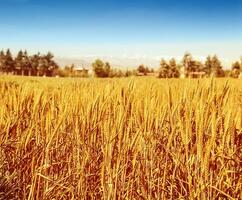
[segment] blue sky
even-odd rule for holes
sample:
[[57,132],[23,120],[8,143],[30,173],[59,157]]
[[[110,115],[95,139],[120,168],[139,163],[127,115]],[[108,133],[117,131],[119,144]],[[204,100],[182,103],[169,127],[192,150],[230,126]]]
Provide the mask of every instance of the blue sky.
[[49,50],[58,56],[74,57],[92,55],[118,56],[122,55],[159,56],[173,56],[178,57],[186,51],[190,51],[196,55],[201,57],[209,53],[216,53],[222,57],[229,59],[239,58],[242,53],[242,0],[87,0],[0,0],[0,48],[11,48],[14,52],[21,48],[26,49],[32,52]]

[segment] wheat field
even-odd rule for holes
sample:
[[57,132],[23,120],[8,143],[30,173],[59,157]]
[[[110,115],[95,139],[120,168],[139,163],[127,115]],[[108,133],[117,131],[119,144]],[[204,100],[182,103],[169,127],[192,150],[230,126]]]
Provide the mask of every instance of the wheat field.
[[226,79],[162,80],[150,77],[111,79],[83,79],[27,78],[3,76],[0,80],[0,199],[48,200],[75,199],[102,199],[106,200],[119,199],[212,199],[241,199],[242,179],[242,80]]

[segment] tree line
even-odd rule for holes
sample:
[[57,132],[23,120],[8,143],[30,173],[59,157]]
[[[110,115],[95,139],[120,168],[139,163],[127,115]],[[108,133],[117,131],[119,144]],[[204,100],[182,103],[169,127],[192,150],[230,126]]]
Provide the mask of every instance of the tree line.
[[134,75],[135,77],[138,73],[137,70],[123,70],[112,68],[109,62],[103,62],[102,60],[98,59],[96,61],[92,63],[93,72],[96,74],[94,75],[101,78],[105,78],[107,77],[111,78],[116,77],[128,77]]
[[212,77],[210,76],[219,77],[231,77],[238,78],[241,72],[242,68],[242,56],[240,61],[237,61],[232,64],[231,69],[224,70],[221,62],[219,58],[215,55],[211,56],[209,55],[204,62],[194,59],[190,53],[185,53],[181,62],[177,62],[173,57],[169,60],[161,59],[160,63],[160,67],[157,71],[142,64],[135,70],[130,71],[128,70],[125,72],[116,70],[111,68],[110,64],[107,61],[106,63],[101,60],[97,60],[92,64],[93,70],[97,77],[111,77],[132,76],[130,75],[137,76],[144,76],[149,75],[157,76],[160,78],[177,78],[181,77],[185,78],[189,77],[191,78],[206,77]]
[[9,74],[18,75],[39,76],[53,76],[57,71],[59,67],[55,61],[52,59],[54,59],[54,55],[53,54],[49,52],[46,54],[42,55],[39,53],[32,55],[28,55],[27,51],[23,51],[21,50],[17,53],[16,57],[13,57],[11,52],[8,48],[6,51],[2,50],[1,52],[0,50],[0,70],[2,73]]
[[[105,62],[99,59],[92,63],[92,68],[93,74],[97,77],[105,78],[106,77],[119,77],[140,76],[144,76],[149,75],[156,76],[160,78],[170,78],[189,77],[193,78],[202,77],[208,77],[212,76],[219,77],[232,77],[237,78],[241,76],[242,64],[242,56],[240,60],[233,63],[230,70],[224,70],[222,64],[220,60],[216,55],[208,56],[204,62],[194,59],[190,53],[185,53],[182,60],[178,63],[173,57],[169,60],[161,59],[160,63],[160,67],[157,71],[142,64],[135,69],[131,70],[123,70],[112,68],[109,62]],[[77,73],[77,68],[73,65],[60,68],[54,60],[54,55],[49,52],[46,54],[42,54],[38,53],[33,55],[28,55],[27,51],[20,50],[14,58],[11,52],[8,48],[6,51],[0,51],[0,72],[7,74],[19,75],[36,76],[50,76],[73,77],[90,77],[89,69],[85,68]]]
[[206,59],[204,63],[200,61],[194,59],[190,53],[185,53],[184,57],[180,63],[177,63],[175,59],[173,57],[171,60],[167,61],[163,59],[162,59],[160,63],[159,76],[161,78],[177,78],[182,76],[183,74],[183,77],[189,77],[193,78],[200,77],[208,77],[212,76],[217,77],[223,77],[228,76],[236,78],[238,78],[241,72],[242,68],[242,56],[240,61],[237,61],[232,64],[231,69],[232,70],[224,70],[222,64],[220,60],[216,55],[212,56],[209,55]]

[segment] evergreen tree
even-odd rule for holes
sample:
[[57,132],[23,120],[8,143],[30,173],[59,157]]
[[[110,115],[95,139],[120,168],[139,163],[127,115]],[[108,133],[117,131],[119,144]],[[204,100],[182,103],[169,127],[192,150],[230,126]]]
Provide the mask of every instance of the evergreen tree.
[[15,73],[18,74],[23,74],[23,58],[24,56],[22,50],[20,50],[17,55],[15,59]]
[[173,57],[169,62],[169,70],[168,74],[169,78],[178,78],[180,75],[176,61]]
[[212,64],[212,59],[210,55],[209,55],[206,60],[205,62],[205,66],[203,70],[208,76],[210,76],[212,72],[213,65]]
[[13,57],[12,56],[12,52],[11,54],[10,49],[8,49],[6,53],[6,72],[9,73],[14,71],[14,67],[15,63]]
[[9,74],[7,73],[12,73],[14,70],[14,66],[15,64],[10,50],[8,48],[6,52],[6,53],[2,50],[0,53],[0,70],[3,72]]
[[182,63],[184,67],[185,77],[187,77],[192,71],[192,57],[190,53],[185,53],[184,57],[183,58]]
[[0,71],[4,71],[5,65],[5,54],[3,50],[1,50],[0,53]]
[[169,64],[163,59],[161,59],[160,64],[160,68],[158,77],[161,78],[169,78]]
[[32,71],[32,68],[30,59],[26,50],[25,50],[23,54],[23,67],[22,65],[23,71],[24,73],[21,75],[26,75],[30,76]]
[[185,73],[185,77],[189,77],[187,76],[193,77],[197,77],[197,75],[195,75],[195,72],[201,72],[203,70],[203,66],[201,62],[193,59],[191,54],[189,53],[185,53],[184,57],[183,58],[182,65],[183,63]]
[[45,75],[49,76],[53,76],[54,71],[58,69],[58,65],[57,64],[53,59],[54,59],[54,55],[50,52],[49,51],[45,57],[44,55],[45,61],[46,59],[45,71]]
[[35,76],[39,74],[38,72],[39,66],[40,54],[38,53],[39,54],[34,54],[34,55],[30,57],[31,67],[32,71],[32,75],[36,75]]

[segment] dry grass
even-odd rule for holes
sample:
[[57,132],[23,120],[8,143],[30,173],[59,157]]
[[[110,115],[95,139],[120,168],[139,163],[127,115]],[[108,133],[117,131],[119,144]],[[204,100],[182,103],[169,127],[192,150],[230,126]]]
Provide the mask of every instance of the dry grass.
[[0,83],[0,199],[24,199],[28,200],[37,199],[134,199],[241,199],[242,174],[242,80],[160,80],[151,78],[111,79],[86,79],[82,80],[68,79],[42,79],[7,77],[1,77]]

